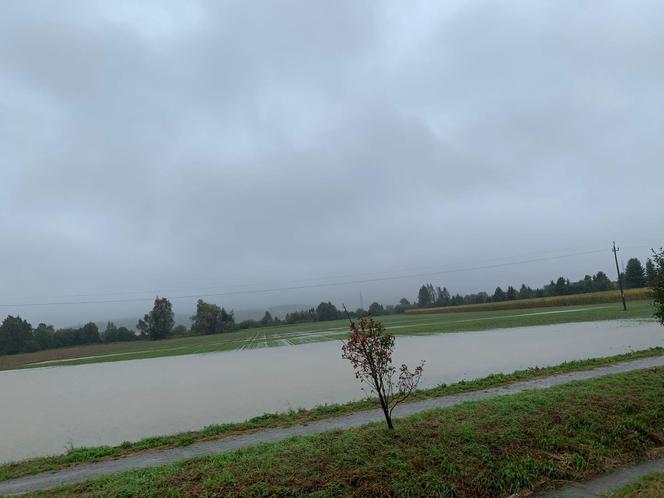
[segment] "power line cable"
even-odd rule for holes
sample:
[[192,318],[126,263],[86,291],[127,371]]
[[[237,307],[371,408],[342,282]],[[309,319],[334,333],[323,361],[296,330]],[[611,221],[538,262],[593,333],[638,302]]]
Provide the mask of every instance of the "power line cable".
[[[579,252],[556,256],[543,257],[511,262],[430,272],[413,274],[364,279],[358,279],[340,282],[320,283],[305,285],[246,290],[232,291],[213,293],[201,293],[186,295],[168,297],[172,300],[181,299],[196,299],[206,297],[257,294],[326,287],[333,287],[366,283],[428,277],[445,274],[456,273],[489,269],[561,259],[584,255],[594,254],[607,251],[607,249],[599,249],[589,251]],[[96,300],[37,302],[6,304],[0,304],[0,307],[22,307],[37,306],[101,304],[141,302],[153,301],[153,297],[144,297],[142,298],[131,298]]]
[[[459,261],[442,265],[414,267],[398,270],[390,270],[374,272],[368,272],[331,276],[323,276],[273,282],[245,284],[237,284],[206,286],[198,286],[188,289],[181,289],[165,288],[139,291],[133,290],[128,291],[100,292],[95,293],[87,292],[53,295],[31,295],[15,296],[14,299],[50,299],[79,298],[110,296],[119,296],[133,294],[151,294],[149,295],[172,293],[194,293],[199,291],[218,290],[224,290],[228,291],[259,286],[268,286],[320,281],[353,278],[361,276],[371,276],[428,270],[437,271],[442,268],[466,264],[486,263],[524,257],[541,254],[553,254],[568,251],[578,251],[582,248],[568,248],[551,251],[539,251],[523,253],[517,255],[483,259],[479,261]],[[518,261],[513,263],[518,264]]]

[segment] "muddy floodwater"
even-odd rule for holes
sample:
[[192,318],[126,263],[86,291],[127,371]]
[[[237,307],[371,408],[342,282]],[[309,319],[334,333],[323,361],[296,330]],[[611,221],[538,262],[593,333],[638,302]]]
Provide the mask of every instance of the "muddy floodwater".
[[[340,359],[340,341],[331,341],[304,345],[256,349],[73,366],[50,367],[0,372],[0,462],[63,452],[70,446],[114,445],[128,440],[198,429],[210,424],[239,421],[264,413],[359,399],[363,395],[347,361]],[[553,365],[569,360],[606,356],[657,346],[664,346],[664,328],[652,321],[625,320],[621,321],[578,323],[423,336],[401,336],[396,339],[396,363],[426,360],[422,387],[476,378],[497,372],[510,372],[528,367]]]

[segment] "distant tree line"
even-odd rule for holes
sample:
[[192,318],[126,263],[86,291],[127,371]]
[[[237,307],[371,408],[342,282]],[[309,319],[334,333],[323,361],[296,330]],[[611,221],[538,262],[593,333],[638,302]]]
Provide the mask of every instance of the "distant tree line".
[[[618,287],[617,282],[613,282],[604,272],[600,271],[593,275],[586,275],[583,279],[573,282],[561,276],[540,288],[532,288],[524,284],[518,289],[510,285],[505,290],[499,285],[492,294],[485,292],[474,293],[463,295],[457,294],[451,295],[447,288],[438,286],[434,287],[431,283],[423,284],[418,291],[417,307],[441,307],[471,304],[477,304],[553,296],[560,296],[612,290]],[[645,268],[637,258],[631,258],[628,262],[622,275],[624,288],[640,288],[653,285],[655,274],[655,266],[651,259],[647,260]]]
[[[430,283],[421,286],[414,304],[404,297],[395,305],[384,305],[374,301],[366,310],[360,308],[348,312],[338,309],[332,302],[321,302],[317,307],[288,313],[283,320],[273,316],[268,310],[260,320],[245,320],[236,324],[233,311],[199,299],[190,329],[183,325],[176,325],[171,303],[166,297],[157,297],[152,308],[137,324],[138,334],[126,327],[118,327],[112,322],[108,322],[105,331],[101,333],[95,323],[90,322],[78,328],[64,328],[55,330],[53,326],[41,323],[36,328],[18,316],[7,316],[0,326],[0,354],[12,354],[78,345],[149,339],[155,340],[186,335],[210,335],[260,327],[299,323],[328,321],[346,318],[346,312],[352,318],[402,313],[413,307],[433,307],[483,303],[603,291],[615,289],[617,285],[604,273],[600,271],[575,282],[562,277],[539,288],[533,289],[523,283],[518,290],[511,285],[505,290],[498,286],[492,294],[485,292],[463,295],[457,294],[453,295],[444,287],[434,286]],[[658,266],[664,259],[661,253],[655,253],[655,264],[649,258],[644,267],[637,258],[629,259],[622,276],[625,288],[656,287],[657,277],[664,271]]]
[[101,334],[97,326],[94,322],[87,323],[79,328],[68,328],[56,329],[51,325],[41,323],[35,328],[27,321],[19,317],[10,315],[6,317],[0,326],[0,354],[12,354],[38,351],[48,349],[89,344],[128,341],[138,338],[134,332],[125,327],[118,327],[112,322],[108,322],[106,330]]

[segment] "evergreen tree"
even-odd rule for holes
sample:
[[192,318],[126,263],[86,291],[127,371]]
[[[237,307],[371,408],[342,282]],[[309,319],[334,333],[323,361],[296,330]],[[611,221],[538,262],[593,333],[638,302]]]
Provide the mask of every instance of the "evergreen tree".
[[557,280],[554,286],[554,290],[555,294],[553,295],[564,295],[568,294],[569,284],[569,280],[567,280],[563,277],[562,276],[557,279]]
[[418,307],[428,307],[432,305],[431,297],[428,289],[426,285],[422,285],[419,290],[418,295]]
[[427,284],[427,290],[429,294],[429,300],[431,304],[431,306],[434,306],[436,302],[436,297],[437,295],[433,285],[431,283]]
[[517,293],[516,289],[512,286],[508,286],[508,288],[506,294],[506,299],[509,300],[513,300],[517,299]]
[[527,299],[532,297],[533,293],[532,289],[524,284],[522,284],[518,294],[518,299]]
[[436,300],[435,302],[436,306],[444,307],[450,304],[451,297],[449,292],[445,286],[443,289],[437,286],[436,291]]
[[645,267],[647,284],[649,287],[653,287],[655,281],[656,271],[655,266],[653,262],[650,258],[648,258]]
[[500,285],[499,287],[497,287],[493,295],[492,300],[492,301],[496,302],[500,302],[505,300],[505,292],[501,289]]
[[645,287],[647,283],[646,277],[646,273],[640,261],[636,258],[632,258],[628,260],[625,270],[624,277],[624,282],[625,288],[638,288]]
[[464,304],[464,300],[462,296],[460,294],[456,294],[450,298],[450,305],[455,306],[462,305]]
[[272,316],[270,312],[268,311],[266,311],[264,315],[260,321],[262,325],[266,325],[270,324],[274,321]]

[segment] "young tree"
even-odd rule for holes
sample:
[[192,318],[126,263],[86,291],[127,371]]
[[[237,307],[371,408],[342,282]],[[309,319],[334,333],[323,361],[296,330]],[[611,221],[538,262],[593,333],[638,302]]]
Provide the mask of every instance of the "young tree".
[[654,270],[652,288],[655,311],[654,316],[659,319],[660,323],[664,326],[664,249],[660,248],[659,253],[653,250]]
[[645,287],[647,283],[646,277],[646,273],[639,259],[635,258],[632,258],[628,260],[625,270],[624,277],[624,283],[626,288],[638,288]]
[[170,301],[166,298],[162,298],[156,297],[153,308],[149,313],[145,315],[143,319],[138,321],[137,327],[143,336],[148,336],[153,339],[162,339],[168,336],[172,331],[174,324],[174,315]]
[[404,363],[398,370],[392,364],[392,355],[395,343],[394,336],[385,332],[383,324],[370,318],[361,318],[358,323],[350,322],[350,336],[342,347],[342,358],[349,360],[354,368],[356,378],[369,386],[370,391],[377,394],[388,428],[393,430],[392,413],[395,407],[408,398],[416,388],[421,378],[424,361],[411,372]]

